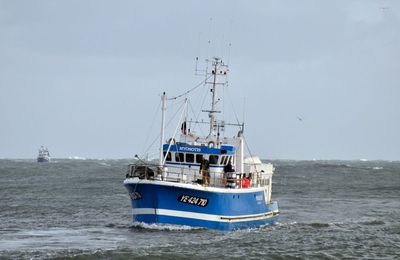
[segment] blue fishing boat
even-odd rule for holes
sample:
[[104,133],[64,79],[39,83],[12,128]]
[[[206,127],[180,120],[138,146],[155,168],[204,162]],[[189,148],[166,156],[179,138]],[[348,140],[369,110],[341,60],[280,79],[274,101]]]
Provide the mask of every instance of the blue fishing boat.
[[[274,171],[273,165],[269,163],[264,163],[256,156],[245,156],[244,123],[228,123],[218,119],[218,102],[217,91],[227,83],[226,77],[229,71],[228,67],[219,57],[207,61],[210,69],[204,70],[205,79],[204,84],[211,92],[211,109],[202,111],[208,113],[209,122],[192,120],[188,120],[187,96],[185,95],[182,115],[177,125],[176,131],[171,138],[164,139],[166,106],[168,99],[165,93],[161,96],[162,107],[160,148],[158,163],[139,160],[129,165],[124,184],[128,191],[131,201],[133,221],[137,222],[182,225],[228,231],[237,229],[250,228],[256,228],[266,224],[272,224],[278,221],[279,211],[277,202],[272,201],[272,178]],[[193,124],[208,124],[208,135],[201,136],[190,130]],[[227,126],[237,129],[233,137],[224,137],[222,133]],[[178,132],[180,125],[180,135]],[[170,99],[176,100],[176,97]]]

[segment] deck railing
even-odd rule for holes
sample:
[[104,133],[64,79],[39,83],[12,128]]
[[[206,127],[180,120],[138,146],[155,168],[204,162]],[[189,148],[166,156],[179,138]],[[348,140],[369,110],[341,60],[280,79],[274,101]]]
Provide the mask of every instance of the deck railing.
[[231,188],[235,189],[253,187],[260,187],[269,185],[270,178],[271,174],[263,172],[240,173],[236,172],[212,172],[208,178],[207,175],[203,176],[198,169],[189,169],[184,167],[176,166],[161,167],[153,164],[130,164],[125,178],[132,178],[136,177],[140,179],[153,180],[158,180],[171,182],[196,184],[207,186],[226,188]]

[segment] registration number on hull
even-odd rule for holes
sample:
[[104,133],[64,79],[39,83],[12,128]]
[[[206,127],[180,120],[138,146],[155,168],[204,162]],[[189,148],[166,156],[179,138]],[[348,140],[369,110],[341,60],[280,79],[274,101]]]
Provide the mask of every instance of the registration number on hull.
[[181,195],[178,197],[178,201],[184,203],[198,206],[202,207],[206,207],[208,203],[208,199],[204,198],[197,197],[195,196],[185,195]]

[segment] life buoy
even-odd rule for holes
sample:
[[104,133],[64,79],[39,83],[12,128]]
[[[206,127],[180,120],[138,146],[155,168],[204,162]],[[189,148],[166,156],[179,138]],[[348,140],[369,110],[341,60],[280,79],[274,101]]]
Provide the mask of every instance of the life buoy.
[[172,145],[176,144],[176,142],[174,138],[170,138],[168,141],[168,144],[174,144]]
[[212,141],[211,140],[208,144],[209,149],[210,148],[214,148],[215,147],[215,143]]

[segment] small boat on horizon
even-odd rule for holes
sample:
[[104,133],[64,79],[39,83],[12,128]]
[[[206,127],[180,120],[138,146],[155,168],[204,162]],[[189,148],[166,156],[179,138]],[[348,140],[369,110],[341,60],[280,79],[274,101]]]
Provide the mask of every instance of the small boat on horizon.
[[[249,228],[257,228],[266,224],[273,224],[278,221],[279,211],[277,202],[272,201],[272,177],[274,170],[272,163],[263,163],[258,157],[253,155],[245,156],[244,123],[228,123],[223,120],[219,120],[217,115],[222,112],[217,109],[217,104],[220,100],[217,96],[217,89],[227,83],[225,78],[229,71],[228,67],[219,57],[208,61],[210,70],[204,70],[206,78],[204,82],[199,85],[210,86],[210,90],[205,90],[212,96],[210,109],[202,111],[208,113],[209,122],[189,119],[188,114],[188,91],[178,97],[184,97],[181,115],[172,137],[164,140],[166,100],[177,101],[177,97],[167,99],[165,92],[161,97],[161,128],[159,154],[159,161],[153,163],[138,159],[136,163],[128,165],[128,169],[124,185],[128,191],[131,201],[133,221],[151,224],[168,224],[207,228],[226,231]],[[199,135],[193,130],[196,126],[205,124],[209,131],[207,135]],[[233,136],[226,136],[225,127],[234,127]]]
[[37,158],[37,162],[42,163],[50,162],[50,154],[48,148],[46,148],[43,146],[41,146],[39,150],[39,152]]

